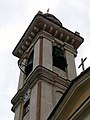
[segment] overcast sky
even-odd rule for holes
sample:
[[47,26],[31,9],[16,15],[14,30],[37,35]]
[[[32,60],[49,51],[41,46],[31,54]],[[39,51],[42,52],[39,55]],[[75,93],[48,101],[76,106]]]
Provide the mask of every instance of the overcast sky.
[[13,56],[12,53],[13,50],[23,34],[26,29],[32,20],[34,16],[39,10],[45,13],[49,7],[50,9],[50,13],[53,14],[62,22],[63,26],[74,32],[76,31],[80,32],[80,35],[84,38],[84,42],[80,47],[78,50],[78,54],[76,60],[77,72],[79,75],[82,70],[81,67],[79,70],[78,67],[80,63],[82,57],[83,58],[87,57],[87,59],[85,62],[85,67],[86,69],[89,65],[90,67],[90,58],[89,54],[90,50],[90,0],[0,0],[0,68],[1,66],[0,73],[0,120],[14,120],[14,115],[12,111],[11,113],[11,100],[12,98],[15,94],[17,90],[19,74],[19,69],[17,65],[17,61],[18,59]]

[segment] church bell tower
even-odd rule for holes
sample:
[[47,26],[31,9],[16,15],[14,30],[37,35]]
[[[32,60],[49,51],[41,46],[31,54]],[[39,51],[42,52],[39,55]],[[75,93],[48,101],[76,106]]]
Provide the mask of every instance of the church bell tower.
[[61,97],[68,87],[72,79],[76,77],[75,58],[77,55],[77,51],[78,47],[82,44],[83,40],[83,39],[77,32],[73,33],[73,32],[65,28],[59,20],[53,15],[48,13],[44,14],[43,13],[39,11],[35,16],[31,23],[25,32],[17,45],[13,51],[13,55],[19,58],[18,63],[18,65],[20,69],[20,74],[17,93],[15,95],[12,99],[11,101],[13,105],[12,110],[14,113],[15,111],[15,116],[14,120],[47,120],[47,118]]

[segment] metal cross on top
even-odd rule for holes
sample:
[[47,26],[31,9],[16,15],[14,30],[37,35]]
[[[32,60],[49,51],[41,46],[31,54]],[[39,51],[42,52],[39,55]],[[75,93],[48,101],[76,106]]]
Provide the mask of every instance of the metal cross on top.
[[48,8],[47,11],[48,14],[50,9],[50,8]]
[[84,63],[87,58],[87,56],[85,59],[81,58],[81,63],[78,68],[80,68],[82,65],[82,70],[84,71],[85,70]]

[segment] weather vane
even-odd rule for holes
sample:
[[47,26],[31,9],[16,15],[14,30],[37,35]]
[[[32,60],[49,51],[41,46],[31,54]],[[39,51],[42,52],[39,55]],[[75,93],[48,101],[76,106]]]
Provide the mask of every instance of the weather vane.
[[48,8],[47,11],[48,14],[50,9],[50,8]]
[[84,71],[85,70],[84,63],[87,58],[87,56],[85,59],[81,58],[81,63],[78,68],[80,68],[82,65],[82,70]]

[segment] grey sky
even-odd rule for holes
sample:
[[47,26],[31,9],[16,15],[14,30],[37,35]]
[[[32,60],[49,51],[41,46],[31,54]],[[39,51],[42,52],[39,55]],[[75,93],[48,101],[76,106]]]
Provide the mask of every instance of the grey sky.
[[[36,13],[40,10],[45,13],[49,7],[50,9],[50,13],[53,14],[62,22],[63,26],[69,29],[74,32],[76,31],[80,32],[80,34],[83,38],[84,36],[84,41],[85,41],[78,50],[78,54],[76,60],[76,62],[77,68],[80,63],[80,60],[83,56],[83,58],[87,57],[87,59],[85,63],[85,68],[87,68],[90,64],[90,57],[89,55],[90,47],[89,48],[90,43],[90,0],[0,0],[0,68],[1,66],[0,73],[0,120],[14,120],[14,115],[11,111],[11,99],[15,94],[17,89],[19,74],[19,69],[17,65],[17,61],[18,59],[13,56],[12,53],[13,50],[16,45],[20,39],[26,29],[30,23]],[[80,69],[77,69],[78,73],[78,75],[81,71],[81,67]]]

